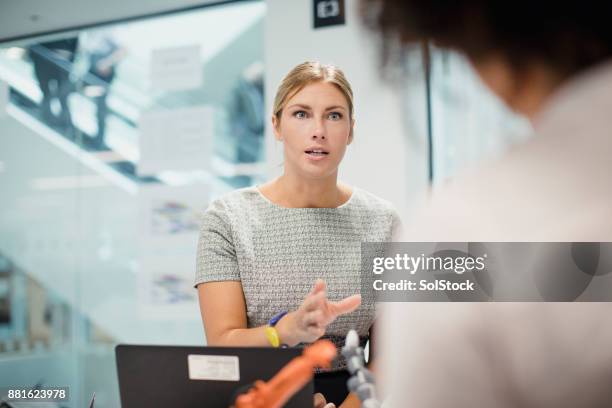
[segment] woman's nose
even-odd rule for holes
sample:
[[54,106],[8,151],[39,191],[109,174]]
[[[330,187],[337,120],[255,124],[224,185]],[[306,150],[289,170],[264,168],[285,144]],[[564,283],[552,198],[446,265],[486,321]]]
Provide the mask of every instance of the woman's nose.
[[313,128],[312,139],[325,139],[325,130],[323,124],[319,122],[316,122],[314,130]]

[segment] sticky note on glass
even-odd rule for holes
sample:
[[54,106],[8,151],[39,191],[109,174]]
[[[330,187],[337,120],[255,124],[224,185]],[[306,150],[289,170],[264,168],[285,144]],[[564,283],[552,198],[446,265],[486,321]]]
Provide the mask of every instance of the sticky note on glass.
[[184,90],[197,88],[201,86],[203,81],[203,76],[201,60],[201,49],[200,45],[185,46],[157,49],[153,50],[151,55],[150,82],[151,88],[155,90]]

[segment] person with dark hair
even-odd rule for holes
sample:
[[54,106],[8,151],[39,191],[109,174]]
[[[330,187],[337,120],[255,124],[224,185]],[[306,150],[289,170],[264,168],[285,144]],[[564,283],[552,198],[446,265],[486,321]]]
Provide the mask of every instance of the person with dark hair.
[[383,39],[383,59],[388,64],[402,53],[392,53],[404,45],[424,41],[461,51],[466,55],[484,82],[514,110],[531,117],[544,105],[544,99],[568,80],[583,71],[612,58],[612,30],[607,12],[576,2],[551,5],[547,3],[521,1],[517,2],[468,1],[450,2],[443,1],[361,0],[366,24],[379,30]]
[[[75,53],[78,45],[78,38],[72,37],[35,44],[29,47],[29,56],[33,64],[34,72],[43,95],[40,105],[41,120],[51,126],[56,126],[72,134],[73,126],[68,101],[68,96],[73,90],[73,85],[70,79],[70,75],[75,57]],[[59,115],[55,115],[50,107],[54,98],[58,99],[60,106]]]
[[[453,184],[434,190],[426,207],[415,214],[406,238],[411,241],[612,241],[612,159],[612,25],[604,4],[576,2],[537,2],[361,0],[364,22],[382,36],[385,66],[392,67],[406,45],[423,42],[464,52],[483,82],[512,109],[529,117],[537,135],[499,158],[458,177]],[[600,407],[612,405],[612,303],[396,303],[384,308],[381,347],[383,384],[388,383],[390,406],[441,407]]]

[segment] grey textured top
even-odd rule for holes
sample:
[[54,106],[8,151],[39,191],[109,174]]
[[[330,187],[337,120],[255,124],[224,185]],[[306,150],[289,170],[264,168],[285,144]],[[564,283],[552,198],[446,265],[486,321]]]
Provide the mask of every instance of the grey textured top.
[[[399,224],[399,219],[391,204],[363,190],[354,187],[350,200],[336,208],[285,208],[272,203],[254,186],[232,192],[212,202],[203,217],[198,246],[195,284],[214,281],[241,281],[246,303],[248,328],[267,324],[268,320],[279,312],[296,310],[311,289],[317,278],[326,280],[329,299],[335,301],[360,292],[361,242],[375,242],[390,241],[394,230]],[[375,315],[373,297],[363,296],[361,306],[354,312],[341,316],[328,326],[325,336],[341,348],[348,330],[352,328],[359,334],[362,345],[366,343]],[[341,357],[334,364],[332,371],[346,367]]]

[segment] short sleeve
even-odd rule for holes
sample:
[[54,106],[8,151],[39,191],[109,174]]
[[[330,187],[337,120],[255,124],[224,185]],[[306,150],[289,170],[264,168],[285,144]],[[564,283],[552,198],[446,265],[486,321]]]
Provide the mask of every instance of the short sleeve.
[[391,242],[396,242],[400,241],[403,235],[403,227],[401,218],[399,214],[395,208],[391,208],[392,218],[392,227]]
[[235,247],[228,215],[228,211],[224,203],[220,200],[215,200],[205,212],[202,219],[197,249],[195,286],[201,283],[216,281],[239,281],[240,277],[236,254]]

